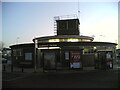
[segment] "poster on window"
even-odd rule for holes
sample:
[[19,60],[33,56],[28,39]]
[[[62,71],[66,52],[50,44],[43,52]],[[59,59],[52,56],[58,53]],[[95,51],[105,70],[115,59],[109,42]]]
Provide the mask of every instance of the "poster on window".
[[80,62],[74,62],[72,63],[71,61],[70,66],[70,68],[80,68],[81,67]]
[[106,55],[107,60],[108,59],[111,59],[111,54],[108,52]]
[[78,51],[74,52],[71,52],[71,56],[70,67],[73,68],[81,68],[80,56],[80,52],[76,52]]
[[76,61],[80,61],[80,52],[71,52],[71,60]]

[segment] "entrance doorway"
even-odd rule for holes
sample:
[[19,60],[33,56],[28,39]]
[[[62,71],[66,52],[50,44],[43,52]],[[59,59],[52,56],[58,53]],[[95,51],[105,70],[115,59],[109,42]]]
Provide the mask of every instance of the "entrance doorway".
[[98,51],[98,54],[99,66],[100,69],[112,69],[113,67],[113,55],[112,51]]
[[44,52],[43,55],[43,60],[44,58],[43,63],[43,68],[47,70],[52,70],[56,69],[56,65],[55,58],[56,60],[55,52]]

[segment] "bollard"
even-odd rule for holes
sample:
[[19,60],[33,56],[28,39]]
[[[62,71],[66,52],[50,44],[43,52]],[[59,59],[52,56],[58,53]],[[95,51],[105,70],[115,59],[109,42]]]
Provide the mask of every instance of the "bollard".
[[5,63],[3,66],[3,71],[5,71]]
[[13,72],[13,65],[11,65],[11,72]]
[[24,72],[24,69],[22,65],[22,72]]

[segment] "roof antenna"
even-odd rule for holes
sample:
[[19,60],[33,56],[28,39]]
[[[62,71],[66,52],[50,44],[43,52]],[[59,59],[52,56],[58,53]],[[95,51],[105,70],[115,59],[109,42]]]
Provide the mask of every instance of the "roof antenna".
[[[80,11],[79,4],[79,0],[78,1],[78,20],[80,20]],[[80,31],[79,33],[80,36]],[[80,26],[79,29],[80,30]]]
[[78,20],[80,17],[80,11],[79,4],[79,0],[78,1]]

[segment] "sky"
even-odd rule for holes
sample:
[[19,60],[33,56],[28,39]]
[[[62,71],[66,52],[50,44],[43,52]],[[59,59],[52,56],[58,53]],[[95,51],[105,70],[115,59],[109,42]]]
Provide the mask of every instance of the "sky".
[[[57,16],[67,15],[71,15],[75,14],[79,16],[80,24],[80,33],[81,35],[90,36],[95,36],[94,39],[94,41],[98,41],[109,42],[118,43],[118,2],[72,2],[2,2],[2,37],[0,40],[1,41],[3,41],[4,45],[4,47],[8,47],[11,45],[13,45],[19,43],[29,43],[36,37],[48,36],[52,36],[55,35],[54,32],[54,17]],[[80,10],[80,15],[78,15],[78,10]]]

